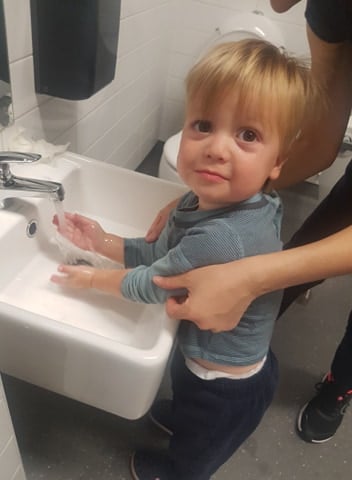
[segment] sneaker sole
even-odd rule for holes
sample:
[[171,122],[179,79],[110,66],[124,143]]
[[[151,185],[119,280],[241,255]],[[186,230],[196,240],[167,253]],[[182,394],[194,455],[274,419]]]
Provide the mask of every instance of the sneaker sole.
[[297,431],[300,438],[308,443],[320,444],[329,441],[333,436],[333,435],[325,439],[319,440],[313,439],[306,437],[304,432],[302,428],[302,421],[303,413],[309,403],[308,401],[301,409],[298,415],[296,425]]

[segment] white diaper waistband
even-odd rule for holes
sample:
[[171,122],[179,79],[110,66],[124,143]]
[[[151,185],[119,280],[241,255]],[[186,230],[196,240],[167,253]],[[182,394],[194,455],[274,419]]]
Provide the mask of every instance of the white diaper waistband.
[[265,356],[254,368],[246,372],[237,374],[231,374],[226,372],[215,370],[209,370],[195,362],[195,361],[185,356],[185,363],[188,369],[195,375],[200,378],[204,380],[213,380],[219,378],[224,378],[236,380],[248,378],[258,373],[262,368],[265,362],[267,357]]

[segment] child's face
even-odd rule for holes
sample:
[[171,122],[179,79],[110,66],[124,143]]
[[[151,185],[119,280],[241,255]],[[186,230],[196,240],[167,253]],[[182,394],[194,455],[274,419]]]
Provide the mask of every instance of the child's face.
[[256,119],[249,113],[237,108],[237,101],[236,97],[227,96],[206,118],[201,114],[196,102],[191,103],[187,109],[177,163],[178,172],[183,180],[199,198],[199,209],[214,209],[247,199],[261,190],[268,179],[276,179],[279,175],[281,167],[279,135],[273,128]]

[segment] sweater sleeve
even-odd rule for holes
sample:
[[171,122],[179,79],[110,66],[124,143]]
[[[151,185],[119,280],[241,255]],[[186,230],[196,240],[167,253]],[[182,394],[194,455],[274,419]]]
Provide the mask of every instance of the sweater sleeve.
[[141,265],[150,266],[154,262],[165,255],[168,249],[167,242],[167,229],[164,228],[157,241],[150,243],[146,242],[144,238],[125,238],[124,243],[124,264],[126,268],[133,268]]
[[177,296],[186,294],[185,290],[169,291],[163,290],[155,285],[152,280],[153,276],[157,275],[164,276],[176,275],[198,267],[213,264],[223,263],[243,256],[243,248],[241,240],[234,232],[227,228],[217,228],[215,221],[212,227],[197,227],[191,228],[181,240],[177,246],[170,250],[163,256],[149,265],[140,265],[127,273],[122,283],[121,290],[123,296],[131,300],[146,303],[164,303],[168,296]]

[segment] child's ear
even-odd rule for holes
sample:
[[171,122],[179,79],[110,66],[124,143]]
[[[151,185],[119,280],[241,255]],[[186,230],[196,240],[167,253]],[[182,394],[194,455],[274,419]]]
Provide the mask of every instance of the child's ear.
[[287,158],[278,157],[278,158],[275,165],[271,171],[269,176],[268,178],[273,181],[277,179],[279,176],[281,172],[281,170]]

